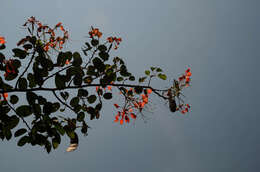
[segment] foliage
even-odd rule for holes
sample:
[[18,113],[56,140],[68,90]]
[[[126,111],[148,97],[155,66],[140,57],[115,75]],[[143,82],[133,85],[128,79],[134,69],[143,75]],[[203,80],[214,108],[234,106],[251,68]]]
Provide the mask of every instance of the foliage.
[[[92,120],[100,118],[100,114],[104,101],[112,99],[116,89],[125,100],[120,104],[114,104],[117,111],[114,122],[118,122],[122,125],[136,119],[141,114],[144,107],[149,103],[150,95],[154,94],[166,101],[169,101],[169,107],[172,112],[179,111],[184,114],[189,111],[190,105],[184,103],[181,97],[183,88],[189,87],[191,73],[189,69],[167,89],[156,89],[151,86],[152,79],[158,78],[166,81],[167,77],[159,67],[152,67],[148,70],[145,70],[145,76],[138,78],[129,72],[123,59],[116,57],[111,58],[109,54],[112,49],[116,50],[123,39],[110,36],[106,40],[102,40],[102,33],[96,28],[92,27],[89,33],[89,40],[82,49],[83,56],[78,52],[62,51],[64,44],[69,40],[69,35],[60,22],[52,28],[31,17],[26,22],[23,26],[27,29],[29,34],[17,42],[17,48],[12,49],[13,57],[8,59],[1,51],[6,48],[5,45],[6,42],[4,37],[0,37],[0,138],[9,140],[13,137],[19,137],[18,146],[23,146],[27,144],[44,146],[48,153],[53,149],[57,149],[61,141],[61,136],[67,135],[72,142],[66,151],[72,151],[76,149],[78,145],[78,132],[88,135],[88,118]],[[46,92],[52,93],[53,98],[47,98]],[[138,84],[128,84],[137,80]],[[47,87],[47,83],[52,83],[51,87]],[[75,114],[66,116],[72,112]],[[18,125],[21,120],[23,124]]]

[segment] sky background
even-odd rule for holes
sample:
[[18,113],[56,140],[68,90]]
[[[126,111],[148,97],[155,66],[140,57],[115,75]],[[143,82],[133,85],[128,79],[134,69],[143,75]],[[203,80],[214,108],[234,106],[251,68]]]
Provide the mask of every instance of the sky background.
[[153,82],[157,87],[164,88],[170,85],[173,78],[177,78],[189,66],[192,70],[192,87],[185,90],[186,102],[191,104],[191,112],[184,116],[178,113],[171,113],[164,102],[156,98],[151,102],[152,112],[145,113],[148,119],[146,123],[140,119],[133,124],[121,126],[112,122],[114,114],[113,107],[108,105],[104,107],[100,119],[89,123],[92,128],[89,132],[88,137],[80,137],[79,149],[71,153],[64,153],[69,143],[69,139],[65,137],[59,149],[48,154],[41,148],[28,145],[21,148],[16,146],[17,140],[0,142],[0,171],[39,172],[51,171],[64,172],[102,171],[125,172],[131,171],[168,172],[231,172],[260,171],[260,131],[259,88],[260,80],[258,68],[260,63],[260,21],[259,0],[152,0],[148,1],[140,0],[98,0],[94,1],[84,0],[22,0],[1,0],[0,7],[0,35],[5,36],[9,50],[15,46],[17,42],[25,33],[21,26],[29,16],[34,16],[44,23],[52,25],[62,22],[71,35],[71,39],[67,47],[79,51],[91,26],[98,27],[106,37],[112,35],[122,37],[123,41],[118,49],[114,54],[124,58],[130,71],[139,76],[150,66],[161,66],[170,79],[165,82]]

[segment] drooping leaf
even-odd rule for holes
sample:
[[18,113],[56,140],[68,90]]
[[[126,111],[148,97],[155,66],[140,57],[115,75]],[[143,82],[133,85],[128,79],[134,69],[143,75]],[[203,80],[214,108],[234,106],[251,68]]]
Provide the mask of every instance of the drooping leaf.
[[23,146],[27,143],[29,143],[30,139],[28,136],[24,136],[18,141],[17,145],[19,146]]

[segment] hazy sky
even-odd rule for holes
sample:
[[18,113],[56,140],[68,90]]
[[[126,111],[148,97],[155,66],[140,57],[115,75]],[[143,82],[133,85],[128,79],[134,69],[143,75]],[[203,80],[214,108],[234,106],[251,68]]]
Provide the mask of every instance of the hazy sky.
[[178,113],[171,113],[163,101],[154,98],[152,103],[153,113],[144,113],[149,119],[146,124],[141,119],[127,126],[123,126],[113,123],[113,107],[105,106],[100,120],[90,122],[91,128],[88,137],[80,137],[80,144],[78,150],[72,153],[65,153],[65,148],[70,143],[66,137],[59,149],[48,154],[41,148],[28,145],[21,148],[16,145],[17,140],[0,142],[0,171],[7,172],[43,172],[47,171],[68,172],[74,171],[81,172],[110,171],[117,172],[140,171],[159,172],[231,172],[260,171],[260,133],[259,86],[260,82],[258,68],[260,64],[260,23],[259,0],[146,0],[98,0],[94,1],[82,0],[46,0],[42,1],[30,0],[1,0],[0,9],[0,35],[6,37],[8,48],[13,48],[17,42],[25,33],[21,26],[28,17],[33,16],[42,21],[51,25],[61,22],[69,30],[71,37],[68,47],[79,51],[91,26],[98,27],[105,36],[115,35],[122,37],[123,41],[119,49],[115,54],[125,59],[130,71],[137,75],[152,65],[161,66],[171,79],[166,82],[155,82],[156,86],[163,88],[170,85],[173,78],[178,76],[189,66],[192,70],[192,87],[185,91],[186,101],[191,104],[192,111],[184,116]]

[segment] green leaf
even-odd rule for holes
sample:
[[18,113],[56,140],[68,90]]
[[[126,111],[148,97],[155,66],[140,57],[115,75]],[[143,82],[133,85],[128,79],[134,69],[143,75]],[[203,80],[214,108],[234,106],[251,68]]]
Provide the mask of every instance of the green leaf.
[[99,43],[100,42],[96,39],[92,39],[91,42],[92,46],[97,46]]
[[16,110],[18,114],[19,115],[23,117],[26,117],[32,114],[32,110],[30,106],[26,105],[21,105],[23,106],[18,107]]
[[77,116],[77,120],[80,122],[84,120],[85,116],[84,112],[80,112]]
[[103,96],[104,98],[109,100],[110,99],[112,98],[112,93],[105,93]]
[[14,68],[19,69],[17,68],[21,67],[21,63],[20,60],[16,59],[15,60],[14,58],[13,63]]
[[10,101],[12,104],[16,104],[19,100],[19,98],[15,95],[11,95],[10,100]]
[[124,80],[123,77],[117,77],[117,81],[120,82]]
[[139,81],[140,83],[145,81],[147,77],[143,77],[139,78]]
[[88,95],[88,91],[84,89],[79,89],[78,92],[78,96],[81,97],[87,97]]
[[156,68],[154,67],[150,67],[150,68],[153,72]]
[[19,118],[17,116],[13,115],[13,117],[12,115],[8,121],[8,128],[11,129],[15,128],[18,124],[19,122]]
[[94,103],[96,101],[97,97],[94,95],[90,95],[87,99],[90,104]]
[[14,135],[16,137],[18,137],[26,133],[28,131],[24,128],[20,128],[22,129],[17,130]]
[[79,53],[78,52],[74,52],[76,53],[73,53],[73,60],[72,65],[77,67],[81,65],[82,63],[82,59]]
[[65,130],[64,129],[61,125],[62,124],[57,123],[59,124],[55,124],[55,127],[59,133],[63,136],[65,134]]
[[60,89],[65,88],[65,80],[64,76],[60,75],[61,74],[56,74],[55,77],[55,83],[57,88]]
[[70,104],[73,108],[74,107],[78,105],[79,103],[79,97],[75,97],[71,99]]
[[107,49],[107,47],[106,46],[102,44],[103,45],[99,45],[98,48],[99,51],[106,51]]
[[53,149],[59,148],[58,147],[59,145],[61,140],[57,138],[53,138],[52,141]]
[[24,47],[23,48],[27,49],[25,50],[32,49],[32,45],[30,44],[26,44],[22,46]]
[[7,128],[4,128],[3,132],[7,140],[10,140],[12,136],[11,130]]
[[45,143],[45,148],[48,154],[49,152],[50,154],[51,148],[51,144],[47,139]]
[[28,91],[27,93],[26,91],[26,96],[28,103],[32,105],[33,104],[35,104],[35,102],[38,98],[37,94],[33,93],[35,92]]
[[129,79],[131,81],[135,81],[135,77],[134,76],[130,76]]
[[27,52],[23,50],[18,48],[14,48],[12,51],[14,52],[14,57],[20,57],[18,58],[23,59],[27,56]]
[[109,54],[107,52],[103,51],[100,51],[102,52],[98,52],[100,53],[98,54],[100,58],[104,60],[105,61],[109,59]]
[[156,71],[157,72],[162,72],[162,69],[161,68],[157,68]]
[[165,74],[159,73],[158,76],[160,79],[165,80],[167,79],[167,76]]
[[18,82],[18,88],[23,89],[27,89],[28,83],[27,85],[27,80],[24,78],[20,78]]
[[29,143],[30,139],[28,136],[26,136],[22,137],[18,142],[17,145],[19,146],[23,146],[27,143]]
[[145,74],[149,76],[150,75],[150,71],[148,69],[147,71],[146,69]]
[[69,93],[65,91],[66,92],[60,92],[60,94],[64,100],[67,100],[69,96]]

